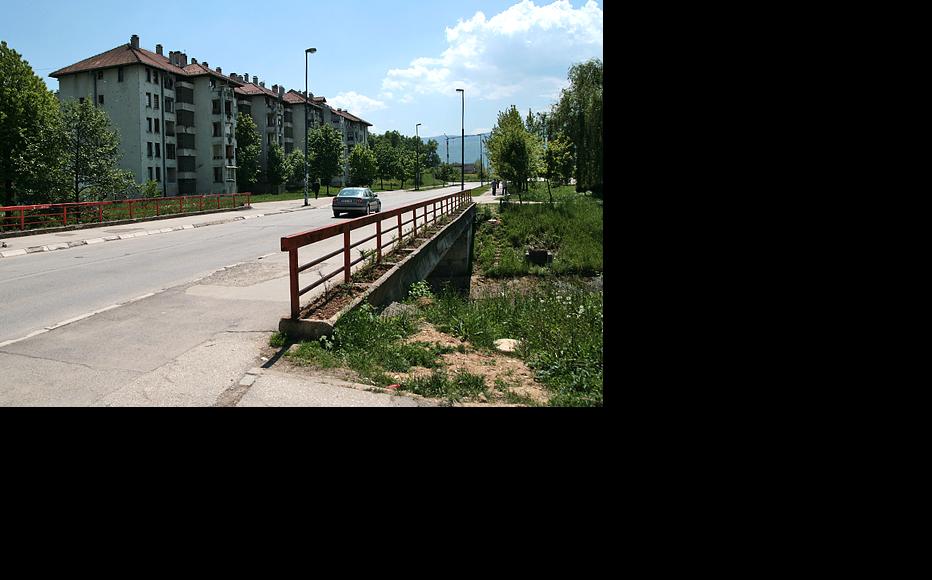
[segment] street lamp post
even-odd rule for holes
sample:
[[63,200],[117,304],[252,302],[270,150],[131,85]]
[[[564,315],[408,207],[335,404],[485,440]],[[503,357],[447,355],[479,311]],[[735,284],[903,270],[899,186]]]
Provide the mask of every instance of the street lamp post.
[[465,189],[464,171],[465,165],[465,127],[464,123],[465,115],[465,89],[456,89],[456,91],[461,93],[462,97],[462,108],[461,131],[461,192]]
[[419,191],[419,180],[420,176],[419,165],[419,146],[420,142],[418,132],[418,127],[422,125],[419,122],[416,126],[416,162],[415,185],[415,191]]
[[305,52],[305,59],[306,63],[305,72],[305,78],[306,84],[304,98],[304,109],[305,115],[304,119],[305,129],[304,184],[304,206],[308,206],[308,183],[309,179],[308,172],[308,141],[309,121],[308,117],[309,113],[308,108],[308,54],[316,53],[316,48],[308,48]]
[[484,165],[482,159],[483,142],[482,135],[478,135],[480,143],[480,165],[479,169],[480,175],[480,186],[484,186],[484,172],[483,174]]

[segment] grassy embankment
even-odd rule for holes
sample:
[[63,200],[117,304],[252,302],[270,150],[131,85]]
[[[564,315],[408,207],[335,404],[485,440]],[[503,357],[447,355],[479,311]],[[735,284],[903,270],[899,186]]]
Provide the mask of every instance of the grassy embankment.
[[[505,283],[493,293],[470,299],[449,291],[433,297],[424,283],[413,286],[407,302],[417,307],[399,316],[383,318],[372,308],[362,307],[340,320],[332,338],[304,344],[288,356],[293,362],[325,368],[350,367],[369,383],[383,387],[397,382],[389,373],[406,373],[417,366],[432,372],[401,381],[400,390],[456,402],[481,399],[499,402],[534,404],[499,379],[492,384],[480,373],[446,372],[442,356],[455,351],[493,354],[496,339],[509,338],[521,340],[515,355],[524,361],[548,391],[550,406],[602,406],[603,352],[603,297],[600,278],[592,278],[602,272],[602,203],[574,193],[558,205],[510,205],[501,209],[482,205],[477,216],[475,268],[485,277]],[[431,323],[438,331],[464,341],[457,346],[406,342],[425,321]],[[533,266],[524,261],[523,252],[528,247],[549,249],[555,257],[548,266]],[[515,277],[531,281],[521,289],[506,284]],[[272,345],[282,345],[284,337],[275,336]]]

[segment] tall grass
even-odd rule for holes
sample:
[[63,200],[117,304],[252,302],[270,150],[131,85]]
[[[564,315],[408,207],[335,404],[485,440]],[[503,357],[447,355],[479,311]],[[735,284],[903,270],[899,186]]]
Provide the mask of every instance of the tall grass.
[[[500,210],[500,222],[496,227],[486,222],[481,225],[476,240],[476,264],[487,277],[508,277],[529,274],[547,273],[559,275],[595,275],[603,270],[603,211],[601,202],[585,198],[569,198],[563,203],[552,205],[546,204],[524,205],[508,204]],[[531,247],[550,250],[554,256],[553,262],[544,270],[529,264],[524,257],[526,250]]]
[[537,377],[552,391],[551,406],[602,406],[603,354],[603,293],[590,291],[583,283],[547,282],[528,294],[503,292],[496,296],[469,301],[452,292],[441,294],[426,313],[427,319],[442,331],[468,341],[476,346],[492,349],[495,341],[502,338],[520,339],[522,344],[518,354],[535,370]]

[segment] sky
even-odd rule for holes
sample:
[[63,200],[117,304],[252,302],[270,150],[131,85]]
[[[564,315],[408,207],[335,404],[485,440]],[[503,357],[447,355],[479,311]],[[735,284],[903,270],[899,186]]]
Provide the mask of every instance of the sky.
[[[549,110],[567,84],[569,66],[594,57],[603,58],[603,0],[341,0],[334,2],[299,0],[275,3],[203,0],[132,2],[121,0],[32,0],[28,1],[0,0],[0,39],[21,54],[54,91],[59,82],[47,74],[130,41],[131,34],[139,34],[141,47],[155,52],[155,44],[163,44],[165,54],[175,49],[224,72],[255,75],[269,87],[277,83],[289,89],[305,89],[305,48],[318,48],[309,58],[308,82],[311,92],[373,124],[369,132],[395,131],[414,136],[417,122],[419,136],[460,135],[463,98],[465,102],[465,134],[486,133],[496,125],[498,113],[514,104],[523,113]],[[465,98],[454,89],[465,88]]]

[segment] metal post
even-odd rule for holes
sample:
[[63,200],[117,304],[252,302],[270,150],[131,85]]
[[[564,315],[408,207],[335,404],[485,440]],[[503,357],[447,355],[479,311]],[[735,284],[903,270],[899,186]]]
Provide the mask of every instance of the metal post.
[[399,248],[401,245],[403,237],[402,232],[402,216],[400,212],[397,217],[398,227],[398,236]]
[[464,177],[465,161],[465,89],[456,89],[458,93],[461,92],[462,100],[461,138],[461,192],[465,189],[464,183],[465,183]]
[[420,171],[419,170],[419,145],[420,141],[419,139],[418,128],[422,123],[418,123],[416,126],[416,162],[415,185],[415,191],[419,190]]
[[376,222],[377,236],[377,263],[381,263],[382,257],[382,241],[381,243],[382,232],[381,221]]
[[291,318],[297,320],[300,315],[299,288],[298,279],[298,261],[297,248],[289,250],[290,291],[291,299]]
[[348,228],[344,233],[344,279],[346,284],[349,284],[351,279],[350,272],[351,255],[350,250],[351,241],[350,240],[350,231]]

